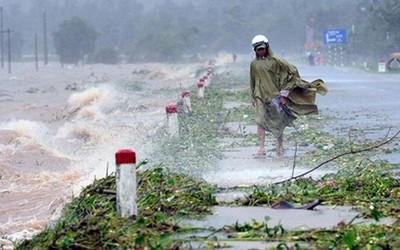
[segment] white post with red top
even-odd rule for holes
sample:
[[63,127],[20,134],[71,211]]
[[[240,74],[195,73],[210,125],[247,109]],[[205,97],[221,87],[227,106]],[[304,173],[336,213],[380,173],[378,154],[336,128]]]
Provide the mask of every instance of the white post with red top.
[[116,152],[115,156],[116,162],[116,173],[117,209],[117,213],[118,217],[129,218],[134,218],[137,214],[137,207],[136,174],[136,156],[135,152],[129,149],[123,149]]
[[210,84],[209,79],[207,75],[203,76],[204,81],[205,85],[205,86],[209,86]]
[[207,70],[207,74],[208,78],[212,79],[211,78],[212,74],[213,71],[212,66],[210,63]]
[[386,65],[385,60],[380,60],[378,64],[378,72],[386,72]]
[[211,63],[208,65],[208,67],[207,71],[208,75],[211,75],[213,70],[213,67]]
[[179,125],[178,116],[177,105],[175,104],[171,104],[166,107],[167,121],[168,126],[168,130],[170,137],[179,136]]
[[181,94],[181,95],[183,102],[183,110],[185,113],[189,113],[191,112],[191,108],[190,93],[189,91],[183,91]]
[[198,96],[199,98],[203,98],[204,96],[204,81],[201,81],[201,79],[197,85],[198,89]]
[[207,73],[207,75],[206,75],[208,79],[210,85],[212,82],[212,77],[211,73]]

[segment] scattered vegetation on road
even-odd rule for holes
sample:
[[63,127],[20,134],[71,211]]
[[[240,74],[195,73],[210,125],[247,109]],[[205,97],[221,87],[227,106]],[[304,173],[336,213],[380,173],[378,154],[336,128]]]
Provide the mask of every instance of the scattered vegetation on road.
[[[45,231],[30,240],[20,243],[15,249],[182,249],[189,248],[187,242],[200,241],[207,249],[229,247],[229,241],[256,241],[277,242],[277,249],[400,249],[399,224],[400,183],[394,171],[397,166],[371,156],[379,152],[396,152],[388,146],[359,154],[348,154],[333,163],[338,169],[337,174],[329,174],[318,180],[305,177],[281,184],[246,188],[250,195],[228,205],[234,206],[270,206],[278,200],[283,199],[293,203],[303,203],[316,199],[322,199],[327,206],[349,205],[360,211],[359,217],[372,219],[378,221],[385,217],[391,217],[398,220],[392,225],[357,225],[353,223],[340,223],[333,229],[323,230],[287,231],[282,226],[268,227],[268,221],[229,225],[221,229],[204,229],[215,232],[207,236],[187,238],[181,235],[197,232],[202,229],[181,227],[178,222],[184,218],[201,217],[210,213],[213,206],[218,204],[215,197],[218,189],[197,178],[195,173],[215,166],[221,155],[220,138],[232,136],[240,139],[239,144],[236,140],[231,146],[255,145],[255,136],[247,133],[241,134],[221,133],[220,127],[227,122],[253,122],[248,105],[243,104],[231,109],[224,108],[224,103],[231,101],[246,102],[246,86],[236,83],[237,91],[233,91],[225,77],[217,76],[202,100],[192,96],[193,112],[189,115],[181,115],[181,136],[177,138],[164,137],[159,139],[157,152],[163,152],[156,156],[163,163],[143,170],[139,167],[138,176],[138,205],[139,215],[135,220],[117,218],[116,209],[115,184],[115,178],[113,174],[92,184],[84,189],[79,197],[75,197],[65,208],[62,217]],[[344,138],[339,138],[322,131],[320,127],[324,117],[309,117],[298,119],[299,126],[304,128],[300,131],[287,131],[288,141],[296,141],[314,149],[305,156],[297,156],[302,163],[312,166],[341,152],[351,149],[366,148],[375,143],[365,139],[359,141],[354,137],[350,143]],[[216,232],[223,233],[224,237],[218,238]]]

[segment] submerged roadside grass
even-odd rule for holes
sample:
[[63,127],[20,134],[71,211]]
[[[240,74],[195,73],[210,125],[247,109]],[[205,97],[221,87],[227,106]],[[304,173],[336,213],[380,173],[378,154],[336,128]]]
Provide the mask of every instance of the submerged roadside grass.
[[[218,189],[197,178],[196,173],[214,168],[223,153],[219,141],[225,137],[238,137],[242,145],[256,145],[256,135],[222,133],[220,128],[227,122],[239,122],[254,123],[252,109],[247,104],[239,105],[232,109],[225,108],[224,103],[233,101],[246,103],[248,99],[247,85],[224,75],[215,75],[211,86],[207,87],[205,98],[192,97],[193,112],[189,115],[180,114],[180,138],[161,136],[157,140],[157,154],[152,161],[161,162],[157,165],[138,169],[138,206],[139,216],[135,219],[124,219],[116,217],[115,174],[95,181],[87,187],[65,207],[61,218],[47,229],[33,238],[19,243],[15,249],[190,249],[188,242],[195,240],[203,242],[206,249],[221,248],[230,246],[217,244],[219,240],[215,235],[196,239],[178,237],[179,233],[197,232],[198,228],[182,228],[178,222],[186,218],[199,218],[210,213],[212,206],[218,205],[216,197]],[[275,202],[283,199],[293,203],[303,203],[316,199],[322,199],[326,205],[350,205],[360,211],[360,217],[373,219],[378,221],[384,217],[395,217],[398,221],[391,225],[357,225],[350,223],[339,223],[334,229],[324,230],[288,231],[280,226],[268,228],[268,221],[230,225],[214,231],[224,232],[229,235],[229,240],[248,241],[254,240],[277,242],[277,249],[400,249],[400,207],[400,184],[393,171],[397,166],[371,156],[381,151],[394,152],[387,144],[384,148],[378,148],[373,152],[346,155],[334,161],[339,170],[334,174],[327,175],[318,180],[305,177],[281,184],[246,188],[250,195],[227,205],[257,206],[264,205],[270,206]],[[349,142],[344,138],[339,138],[323,131],[321,125],[327,118],[314,116],[298,118],[299,127],[304,127],[301,133],[297,131],[287,131],[287,139],[314,146],[314,150],[303,156],[299,156],[298,161],[313,166],[349,149]],[[350,143],[352,148],[365,148],[375,142],[355,139]],[[239,146],[236,142],[232,147]]]

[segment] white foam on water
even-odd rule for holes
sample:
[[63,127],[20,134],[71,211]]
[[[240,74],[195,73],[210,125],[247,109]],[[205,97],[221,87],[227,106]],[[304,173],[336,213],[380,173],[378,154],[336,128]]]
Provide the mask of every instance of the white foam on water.
[[68,104],[73,107],[79,107],[88,106],[93,104],[97,102],[103,97],[103,93],[97,88],[92,88],[83,92],[76,93],[70,96],[68,100]]
[[76,93],[70,96],[68,100],[68,103],[72,111],[74,109],[79,109],[83,110],[87,113],[96,114],[94,113],[100,114],[104,112],[110,111],[115,106],[116,98],[117,93],[115,91],[111,83],[107,83],[109,84],[104,84],[97,87],[93,87],[86,90],[82,92]]
[[70,167],[77,172],[82,173],[82,178],[73,188],[74,193],[79,193],[82,187],[88,185],[96,178],[101,178],[115,171],[115,153],[118,149],[125,148],[129,148],[133,149],[141,147],[140,143],[152,129],[140,120],[144,120],[149,119],[147,115],[142,118],[132,111],[126,112],[130,105],[121,105],[126,101],[135,102],[125,95],[123,88],[119,93],[111,82],[74,94],[69,98],[68,102],[70,110],[76,110],[75,115],[58,129],[54,137],[55,143],[64,144],[69,141],[69,145],[61,147],[75,159],[74,164]]
[[35,139],[39,141],[43,141],[43,140],[49,132],[46,126],[43,124],[39,122],[26,120],[20,120],[16,121],[13,121],[2,124],[1,123],[0,129],[5,130],[10,130],[14,131],[19,135],[17,136]]
[[54,135],[48,128],[44,123],[35,121],[25,120],[18,120],[16,121],[11,121],[0,125],[0,130],[7,130],[15,132],[15,135],[9,139],[9,144],[0,144],[0,152],[7,153],[10,155],[14,154],[18,150],[28,151],[32,151],[34,148],[38,148],[47,154],[57,157],[69,159],[69,157],[57,149],[52,142],[54,141]]
[[[121,71],[124,76],[119,75],[114,78],[121,82],[112,82],[114,68],[100,65],[92,68],[72,69],[59,69],[55,67],[50,70],[53,78],[46,76],[45,83],[40,82],[39,74],[35,79],[22,78],[26,80],[20,84],[31,84],[27,86],[9,86],[12,94],[32,88],[42,89],[48,84],[57,84],[52,96],[42,91],[26,94],[23,101],[9,103],[13,108],[10,112],[18,112],[21,118],[27,115],[26,107],[34,107],[27,118],[0,123],[0,173],[4,178],[0,180],[2,199],[7,205],[0,207],[0,235],[13,239],[28,238],[38,230],[43,230],[57,210],[74,195],[78,194],[84,186],[115,171],[115,153],[120,149],[133,149],[136,153],[138,162],[149,157],[153,149],[150,138],[156,136],[159,129],[166,125],[165,105],[176,100],[180,95],[179,86],[188,86],[196,83],[195,75],[201,66],[190,67],[182,65],[140,65],[149,69],[150,75],[132,75],[132,66],[127,66]],[[62,85],[70,85],[70,81],[77,82],[83,91],[65,89]],[[176,93],[167,90],[165,94],[154,94],[152,90],[165,88],[177,89]],[[137,81],[144,82],[143,88],[138,90],[132,87]],[[93,82],[90,77],[92,70],[97,78],[108,79]],[[62,72],[57,77],[57,71]],[[136,76],[138,80],[131,80]]]

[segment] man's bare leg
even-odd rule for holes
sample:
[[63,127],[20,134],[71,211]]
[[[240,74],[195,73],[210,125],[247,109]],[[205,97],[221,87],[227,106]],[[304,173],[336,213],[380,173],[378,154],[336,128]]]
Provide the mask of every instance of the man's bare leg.
[[283,144],[283,135],[282,135],[277,138],[276,153],[278,157],[282,157],[284,153]]
[[257,128],[257,132],[259,140],[259,148],[258,155],[264,155],[266,154],[265,147],[265,130],[262,126],[258,126]]

